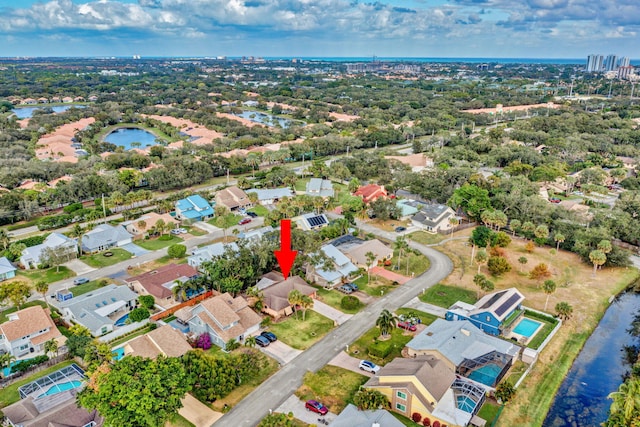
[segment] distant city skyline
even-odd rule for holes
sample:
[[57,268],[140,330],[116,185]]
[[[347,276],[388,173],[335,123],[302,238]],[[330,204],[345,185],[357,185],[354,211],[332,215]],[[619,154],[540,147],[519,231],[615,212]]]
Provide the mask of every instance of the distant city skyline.
[[523,58],[584,58],[595,52],[640,59],[640,35],[637,17],[640,13],[640,3],[635,0],[524,0],[517,2],[501,0],[206,0],[0,0],[0,57],[27,56],[168,56],[357,57],[378,57]]

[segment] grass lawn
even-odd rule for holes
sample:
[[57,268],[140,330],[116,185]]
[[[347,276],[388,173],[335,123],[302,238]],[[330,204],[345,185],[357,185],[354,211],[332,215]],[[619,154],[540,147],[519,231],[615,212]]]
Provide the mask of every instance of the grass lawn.
[[[247,382],[237,387],[225,397],[217,400],[211,404],[212,409],[221,412],[225,404],[231,409],[268,378],[278,370],[279,363],[255,349],[251,350],[260,356],[264,364],[258,375]],[[249,351],[246,347],[242,347],[233,352],[245,351]]]
[[542,318],[542,316],[536,316],[535,313],[530,312],[526,312],[525,316],[530,318],[535,321],[543,323],[543,328],[539,331],[536,334],[527,344],[527,347],[534,349],[538,349],[543,342],[552,331],[558,323],[556,319],[550,318]]
[[179,243],[183,242],[183,239],[174,235],[168,234],[163,236],[147,240],[143,239],[137,241],[134,243],[143,248],[148,250],[153,251],[167,247],[173,244]]
[[411,419],[400,414],[392,411],[390,411],[391,414],[406,427],[421,427],[424,425],[416,423],[412,420]]
[[317,293],[319,300],[328,305],[342,312],[349,314],[354,314],[358,312],[365,307],[365,304],[361,302],[361,304],[358,308],[349,310],[345,309],[341,307],[341,300],[347,295],[337,290],[329,290],[322,288],[318,288]]
[[[84,255],[79,259],[81,260],[91,267],[97,268],[101,268],[113,265],[131,258],[132,254],[125,250],[120,248],[113,248],[108,251],[100,253],[88,255]],[[107,252],[111,252],[113,255],[109,257],[102,255]]]
[[103,287],[109,283],[105,280],[94,280],[80,285],[75,286],[69,290],[73,293],[74,297],[90,292]]
[[151,330],[150,328],[150,324],[147,324],[146,326],[129,334],[117,339],[113,341],[108,342],[108,343],[111,347],[115,347],[124,343],[134,338],[145,334]]
[[295,314],[288,317],[284,320],[276,323],[271,323],[269,329],[278,336],[278,338],[286,344],[296,349],[305,350],[315,343],[330,331],[334,326],[333,321],[323,316],[312,310],[307,310],[305,320],[302,320],[302,313],[298,313],[298,320]]
[[444,308],[448,308],[456,302],[461,301],[471,304],[475,303],[477,300],[477,296],[476,292],[470,290],[448,285],[436,284],[418,297],[423,302],[429,303]]
[[[413,338],[413,334],[402,329],[393,328],[390,339],[385,341],[379,340],[380,332],[378,327],[373,327],[349,346],[349,354],[354,357],[362,358],[366,357],[378,364],[383,365],[397,357],[401,357],[401,352],[405,345]],[[385,349],[390,352],[383,358],[377,357],[369,353],[369,349],[375,347],[380,351],[385,351]]]
[[517,384],[516,383],[524,373],[529,366],[520,360],[517,360],[514,365],[510,368],[509,375],[506,380],[506,381],[513,385]]
[[238,224],[238,222],[244,217],[233,213],[230,213],[222,217],[223,219],[222,224],[219,223],[219,217],[213,218],[206,222],[217,227],[221,227],[226,229]]
[[399,308],[394,312],[398,315],[416,315],[420,319],[421,323],[425,325],[429,325],[433,323],[438,317],[429,313],[423,312],[422,311],[409,308]]
[[249,212],[253,212],[257,214],[258,216],[265,217],[269,212],[267,208],[263,206],[259,205],[257,205],[248,210]]
[[383,294],[386,294],[396,288],[391,284],[392,282],[384,278],[380,277],[371,276],[371,281],[372,282],[368,283],[368,278],[366,274],[363,275],[353,282],[359,286],[359,290],[371,296],[379,297]]
[[195,427],[195,425],[177,413],[175,413],[168,421],[165,427]]
[[187,232],[193,236],[202,236],[208,234],[207,232],[200,229],[196,227],[191,226],[186,226],[182,228],[184,228],[188,231]]
[[68,361],[65,361],[22,379],[6,387],[0,389],[0,407],[5,407],[20,400],[18,389],[21,386],[33,381],[38,378],[45,376],[70,364],[75,363],[72,359]]
[[[11,307],[0,312],[0,323],[4,323],[8,320],[7,316],[12,313],[13,313],[19,310],[15,307]],[[44,301],[40,300],[33,300],[35,301],[31,301],[27,302],[20,307],[20,309],[22,309],[34,306],[39,305],[46,309],[47,305]]]
[[303,179],[298,179],[295,183],[294,187],[297,193],[298,192],[305,192],[307,183],[310,181],[310,178],[301,178]]
[[430,266],[429,260],[424,254],[410,252],[407,254],[403,254],[400,260],[399,269],[395,270],[398,265],[398,257],[396,254],[391,260],[391,265],[383,267],[386,269],[405,276],[419,275],[425,272]]
[[449,237],[449,235],[446,236],[439,233],[435,234],[429,233],[422,231],[418,231],[410,234],[408,236],[409,239],[421,244],[427,245],[434,244],[438,243],[445,239]]
[[72,270],[64,266],[60,266],[58,272],[56,267],[42,270],[37,269],[29,270],[18,270],[16,277],[18,279],[26,279],[33,284],[41,280],[46,282],[51,283],[70,278],[76,275]]
[[314,399],[318,400],[328,407],[331,412],[336,413],[340,413],[348,403],[352,401],[353,396],[368,379],[368,377],[336,366],[327,365],[316,373],[308,372],[304,375],[303,385],[294,393],[303,401]]
[[491,425],[491,424],[498,414],[500,410],[500,405],[499,405],[488,400],[486,400],[482,407],[479,411],[477,415],[481,418],[487,421],[487,425]]

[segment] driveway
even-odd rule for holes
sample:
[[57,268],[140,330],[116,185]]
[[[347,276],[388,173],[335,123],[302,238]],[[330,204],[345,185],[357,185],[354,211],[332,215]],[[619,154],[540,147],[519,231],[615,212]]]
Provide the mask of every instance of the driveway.
[[321,425],[318,421],[319,418],[323,418],[330,423],[338,416],[330,412],[323,416],[305,409],[305,402],[301,401],[298,397],[293,394],[273,412],[288,414],[289,412],[293,413],[294,417],[310,425]]
[[312,309],[318,313],[334,321],[335,325],[340,325],[347,321],[352,315],[344,313],[318,300],[314,300],[314,305]]
[[74,259],[63,264],[65,266],[76,273],[79,276],[90,272],[96,270],[95,268],[91,267],[78,259]]
[[135,257],[136,257],[149,253],[150,251],[143,248],[133,243],[128,243],[128,244],[121,246],[121,248],[129,252]]
[[269,346],[265,347],[258,347],[261,351],[272,357],[276,360],[282,365],[284,365],[290,362],[298,356],[303,351],[295,349],[291,347],[279,340],[274,342],[271,342]]
[[202,221],[198,221],[192,225],[208,233],[214,233],[220,231],[221,231],[221,229],[206,222]]
[[359,369],[359,364],[362,359],[359,359],[351,356],[347,353],[345,351],[341,351],[338,355],[329,362],[329,365],[337,366],[369,377],[373,377],[373,373],[365,371]]
[[178,413],[197,427],[209,427],[224,415],[219,412],[214,411],[210,408],[199,401],[188,392],[181,401],[184,406],[178,410]]
[[418,297],[415,297],[403,306],[407,308],[411,308],[427,313],[432,314],[436,316],[441,318],[445,318],[446,313],[447,309],[427,303],[420,301]]
[[381,277],[385,278],[393,282],[394,281],[400,284],[404,284],[408,282],[412,278],[405,276],[401,275],[394,272],[378,266],[374,266],[376,267],[371,268],[371,275],[377,275]]

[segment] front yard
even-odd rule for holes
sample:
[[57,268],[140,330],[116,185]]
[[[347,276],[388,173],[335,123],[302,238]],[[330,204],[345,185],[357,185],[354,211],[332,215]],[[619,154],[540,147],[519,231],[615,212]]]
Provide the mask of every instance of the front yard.
[[477,293],[471,290],[443,284],[436,284],[418,297],[423,302],[435,305],[444,308],[448,308],[456,302],[458,301],[462,301],[466,303],[473,304],[477,301]]
[[150,251],[153,251],[161,249],[177,243],[182,243],[183,239],[177,236],[168,234],[146,240],[146,239],[136,241],[135,244],[141,247]]
[[57,267],[53,267],[45,269],[18,270],[17,272],[16,279],[24,280],[33,284],[37,283],[39,281],[44,281],[48,283],[51,283],[70,278],[75,276],[75,272],[64,266]]
[[244,217],[233,213],[229,213],[221,217],[216,217],[209,220],[206,222],[216,227],[222,228],[226,229],[238,224],[238,222]]
[[386,269],[407,277],[411,277],[419,275],[429,269],[430,265],[429,259],[424,255],[416,251],[416,253],[410,251],[404,254],[400,258],[400,262],[398,265],[398,256],[396,250],[395,254],[391,261],[390,265],[383,267]]
[[375,297],[379,297],[384,294],[386,294],[394,289],[397,286],[392,285],[392,282],[384,278],[371,274],[371,281],[369,284],[367,274],[363,274],[363,275],[353,282],[359,287],[359,290],[371,296]]
[[368,377],[336,366],[326,365],[316,373],[309,372],[305,374],[303,384],[295,393],[303,402],[310,399],[315,399],[321,401],[332,412],[338,414],[345,408],[348,403],[352,402],[352,397],[368,379]]
[[449,235],[445,236],[441,234],[437,233],[438,234],[429,233],[422,231],[417,231],[408,235],[409,239],[421,244],[426,245],[436,244],[449,237]]
[[368,358],[380,365],[384,365],[397,357],[401,357],[401,352],[404,347],[413,337],[413,333],[404,330],[399,328],[393,328],[389,339],[383,340],[380,339],[380,331],[378,327],[373,327],[349,346],[349,354],[354,357],[361,358]]
[[305,316],[305,320],[302,320],[302,313],[298,312],[298,319],[295,313],[285,319],[277,322],[271,323],[269,327],[270,331],[277,335],[278,339],[290,346],[299,350],[305,350],[311,346],[329,332],[334,326],[334,322],[312,310],[308,309]]
[[[91,267],[96,268],[101,268],[113,265],[126,260],[132,258],[132,254],[125,250],[120,248],[113,248],[107,251],[99,253],[81,256],[80,259],[81,260]],[[111,256],[104,256],[109,253],[111,253]]]
[[[366,305],[360,301],[359,307],[352,309],[346,309],[341,306],[341,302],[343,298],[347,295],[337,290],[337,288],[332,290],[328,290],[323,288],[318,288],[317,293],[319,300],[328,305],[344,313],[350,314],[354,314],[358,312]],[[351,294],[351,296],[358,297],[355,295]]]

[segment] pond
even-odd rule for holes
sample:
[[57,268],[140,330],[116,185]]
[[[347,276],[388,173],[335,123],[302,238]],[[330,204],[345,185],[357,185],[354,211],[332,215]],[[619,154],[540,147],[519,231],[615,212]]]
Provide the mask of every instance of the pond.
[[144,148],[155,145],[158,143],[157,139],[155,135],[143,129],[137,128],[118,128],[107,135],[104,139],[104,141],[122,147],[126,150],[130,150],[132,148]]
[[19,119],[31,118],[36,110],[51,109],[55,113],[59,113],[64,112],[72,108],[87,108],[83,105],[76,105],[74,104],[58,106],[51,106],[44,104],[39,105],[30,107],[24,107],[14,108],[12,111],[16,116]]
[[271,127],[275,126],[275,122],[279,123],[280,126],[284,128],[288,128],[294,121],[287,119],[260,112],[252,111],[244,111],[241,113],[236,115],[245,119]]
[[606,420],[611,402],[606,396],[610,393],[617,390],[630,366],[624,362],[624,346],[633,344],[634,340],[627,332],[635,316],[640,309],[640,293],[626,292],[618,297],[611,305],[579,354],[559,389],[543,425],[545,427],[584,426],[597,426]]

